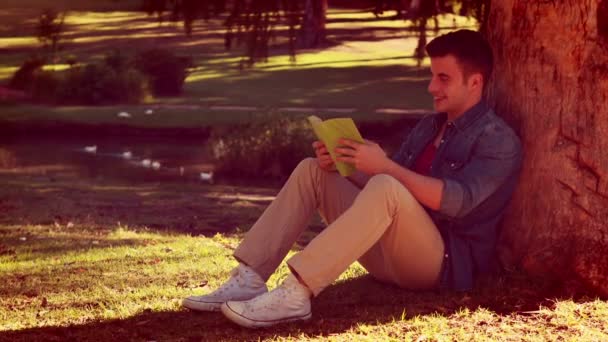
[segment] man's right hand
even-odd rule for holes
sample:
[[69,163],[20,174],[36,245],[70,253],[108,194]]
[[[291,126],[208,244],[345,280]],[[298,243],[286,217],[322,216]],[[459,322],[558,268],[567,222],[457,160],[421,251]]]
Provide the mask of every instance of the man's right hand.
[[326,171],[336,171],[335,163],[331,158],[329,153],[324,143],[320,141],[315,141],[312,145],[315,151],[316,158],[319,164],[320,168]]

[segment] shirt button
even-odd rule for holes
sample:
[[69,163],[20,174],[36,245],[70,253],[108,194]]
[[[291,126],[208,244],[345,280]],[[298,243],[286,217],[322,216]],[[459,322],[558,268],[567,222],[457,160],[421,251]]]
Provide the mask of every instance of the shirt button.
[[444,259],[445,257],[446,259],[450,257],[449,256],[447,253],[444,255]]
[[450,165],[453,169],[455,167],[455,163],[451,163]]
[[443,139],[439,142],[442,144],[446,141]]

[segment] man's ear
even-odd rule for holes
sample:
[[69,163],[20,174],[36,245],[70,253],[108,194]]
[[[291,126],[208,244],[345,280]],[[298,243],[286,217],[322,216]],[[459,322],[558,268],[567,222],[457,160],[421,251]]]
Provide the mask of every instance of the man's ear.
[[469,86],[473,89],[477,89],[475,88],[482,89],[483,87],[483,77],[481,73],[473,73],[469,78]]

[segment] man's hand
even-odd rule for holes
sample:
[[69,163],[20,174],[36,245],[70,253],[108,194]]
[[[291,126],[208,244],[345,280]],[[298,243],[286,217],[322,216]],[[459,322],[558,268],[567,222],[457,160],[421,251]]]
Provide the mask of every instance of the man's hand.
[[331,172],[332,171],[336,171],[335,163],[331,158],[329,153],[324,143],[320,141],[315,141],[312,145],[314,149],[317,160],[321,169]]
[[385,173],[390,161],[386,154],[378,144],[367,140],[363,143],[361,143],[347,139],[340,139],[339,143],[341,147],[337,147],[335,151],[338,154],[337,161],[347,162],[353,164],[357,170],[369,175]]

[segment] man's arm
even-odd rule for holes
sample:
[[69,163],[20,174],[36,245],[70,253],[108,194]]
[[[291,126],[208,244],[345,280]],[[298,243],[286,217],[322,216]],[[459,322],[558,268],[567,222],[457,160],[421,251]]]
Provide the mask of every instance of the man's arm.
[[355,142],[347,139],[340,139],[341,147],[335,148],[338,155],[337,160],[352,163],[358,169],[357,174],[363,174],[363,176],[358,176],[366,181],[372,176],[378,174],[386,174],[390,175],[402,183],[420,203],[432,209],[437,210],[440,206],[443,189],[443,183],[441,180],[420,175],[401,166],[386,156],[386,155],[379,145],[373,142],[369,141],[362,143]]
[[450,217],[463,217],[469,214],[502,186],[512,180],[516,180],[521,167],[522,157],[522,144],[512,130],[505,125],[494,124],[487,126],[478,141],[468,162],[458,171],[457,175],[443,177],[444,187],[442,199],[438,212]]
[[442,180],[435,178],[422,175],[403,167],[392,160],[388,159],[383,173],[391,176],[396,179],[408,189],[413,196],[423,205],[433,210],[439,210],[441,205],[441,200],[443,195],[444,183]]

